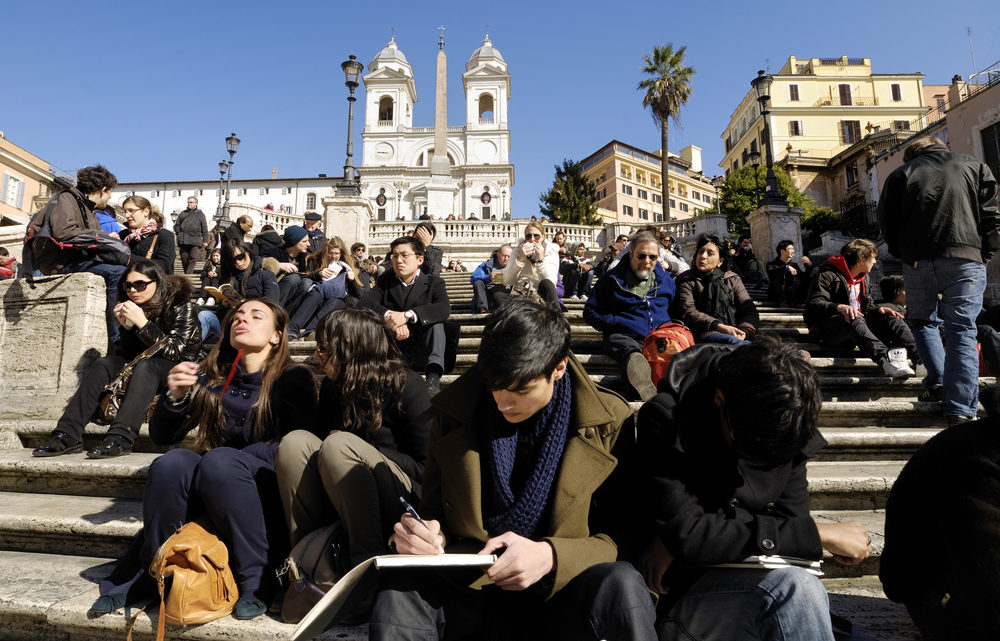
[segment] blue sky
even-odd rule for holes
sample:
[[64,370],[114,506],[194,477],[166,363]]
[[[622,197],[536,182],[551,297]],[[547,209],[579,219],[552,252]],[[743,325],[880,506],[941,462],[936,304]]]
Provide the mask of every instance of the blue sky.
[[[287,0],[283,2],[31,2],[13,0],[4,7],[4,93],[0,101],[0,128],[8,139],[67,171],[100,161],[123,181],[216,179],[218,162],[226,157],[224,139],[233,130],[242,140],[233,177],[264,178],[276,167],[280,178],[340,174],[345,157],[347,102],[340,63],[353,53],[367,65],[396,30],[397,42],[414,69],[418,95],[413,124],[432,126],[437,26],[445,25],[449,68],[449,123],[464,124],[461,72],[486,31],[510,65],[512,99],[509,104],[512,161],[515,166],[514,216],[527,217],[537,212],[538,195],[552,184],[553,166],[566,158],[580,160],[613,138],[653,151],[659,146],[659,135],[636,90],[642,56],[656,44],[687,45],[687,63],[695,68],[692,97],[682,114],[682,130],[671,129],[671,151],[693,144],[703,148],[705,173],[716,176],[723,150],[720,135],[758,68],[779,69],[788,57],[870,57],[876,73],[923,72],[925,84],[947,84],[955,73],[968,77],[973,65],[966,29],[971,26],[978,68],[1000,61],[1000,27],[993,2],[965,0],[947,2],[876,0],[867,3],[685,2],[634,0],[628,3],[551,1],[486,3],[428,1],[356,3]],[[362,114],[355,113],[355,159],[360,164]]]

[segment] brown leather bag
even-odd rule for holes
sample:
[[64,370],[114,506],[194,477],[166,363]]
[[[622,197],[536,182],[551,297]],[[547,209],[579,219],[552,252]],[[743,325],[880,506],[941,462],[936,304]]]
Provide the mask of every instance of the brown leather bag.
[[313,531],[304,537],[295,545],[286,561],[276,571],[279,581],[287,588],[282,603],[281,616],[284,623],[298,623],[350,568],[348,562],[348,545],[346,529],[338,520],[333,525]]
[[98,400],[98,404],[90,420],[97,425],[110,425],[115,419],[125,396],[132,373],[139,362],[156,354],[169,341],[169,336],[164,336],[141,353],[134,359],[123,367],[117,376],[103,388]]
[[[229,564],[228,551],[224,543],[196,521],[185,524],[162,544],[149,568],[150,575],[157,581],[160,597],[160,613],[158,618],[157,641],[162,641],[164,636],[164,624],[179,625],[201,624],[221,618],[231,613],[238,598],[238,591],[234,576]],[[139,613],[135,613],[131,621],[127,641],[131,641],[132,628]],[[167,579],[171,581],[169,590],[164,586]]]

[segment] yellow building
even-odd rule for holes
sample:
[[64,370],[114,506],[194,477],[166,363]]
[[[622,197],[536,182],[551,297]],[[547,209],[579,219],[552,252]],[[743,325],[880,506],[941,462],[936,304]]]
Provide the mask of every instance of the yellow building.
[[[661,152],[648,152],[616,140],[613,140],[581,161],[583,174],[596,184],[595,202],[604,222],[616,222],[637,225],[647,222],[664,222],[660,177]],[[692,145],[681,150],[680,156],[669,154],[670,220],[690,219],[697,211],[714,207],[717,187],[702,172],[701,149]]]
[[[837,209],[845,195],[843,190],[863,168],[852,162],[845,163],[842,154],[869,134],[888,131],[897,132],[917,131],[925,126],[926,102],[921,73],[875,74],[869,58],[816,58],[800,60],[792,56],[773,78],[768,117],[772,140],[771,149],[774,163],[787,169],[800,190],[808,194],[820,205]],[[763,146],[763,120],[760,107],[748,78],[747,91],[732,115],[728,126],[722,135],[725,147],[725,155],[720,165],[727,173],[744,165],[764,161],[766,156]]]
[[50,197],[53,177],[50,164],[8,140],[0,132],[0,190],[0,219],[7,218],[12,223],[25,223],[31,213],[38,210]]

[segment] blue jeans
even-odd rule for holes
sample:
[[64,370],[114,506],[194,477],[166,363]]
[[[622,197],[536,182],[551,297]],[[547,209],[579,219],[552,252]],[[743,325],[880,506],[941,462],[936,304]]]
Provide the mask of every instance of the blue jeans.
[[60,273],[64,274],[86,272],[101,276],[105,279],[107,291],[107,298],[106,319],[108,331],[109,344],[114,345],[119,341],[119,324],[113,314],[113,310],[117,302],[117,293],[118,283],[126,268],[122,265],[113,265],[91,260],[86,260],[64,266]]
[[[917,350],[928,373],[923,385],[928,388],[943,384],[943,415],[977,416],[979,395],[976,318],[982,310],[986,281],[986,267],[982,264],[958,258],[942,258],[919,261],[916,267],[904,264],[903,273],[907,297],[907,321],[912,329]],[[943,348],[938,327],[943,321],[948,350]]]
[[738,346],[747,345],[751,344],[749,340],[743,340],[731,335],[719,332],[715,332],[701,339],[698,343],[712,343]]
[[661,641],[762,640],[790,641],[799,639],[811,641],[834,641],[827,592],[818,578],[799,568],[764,570],[723,569],[708,569],[668,611],[660,637]]
[[201,327],[203,341],[212,335],[221,336],[221,323],[219,317],[214,311],[205,309],[199,312],[197,317]]

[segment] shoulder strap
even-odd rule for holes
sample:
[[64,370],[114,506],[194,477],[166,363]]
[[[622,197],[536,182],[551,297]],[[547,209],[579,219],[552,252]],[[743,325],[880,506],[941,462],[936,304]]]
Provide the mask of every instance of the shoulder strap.
[[148,251],[145,256],[146,259],[151,259],[159,236],[159,230],[153,237],[153,240]]

